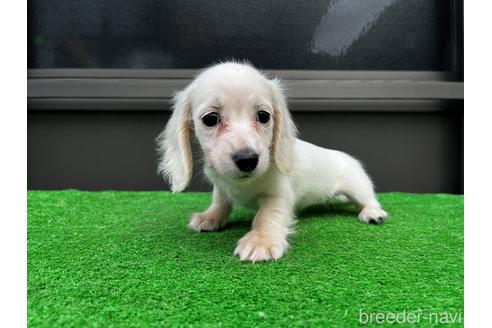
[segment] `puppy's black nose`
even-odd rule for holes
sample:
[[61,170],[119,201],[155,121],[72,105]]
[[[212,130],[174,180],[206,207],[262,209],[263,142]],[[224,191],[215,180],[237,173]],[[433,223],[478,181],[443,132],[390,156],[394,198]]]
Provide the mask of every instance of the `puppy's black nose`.
[[253,171],[256,167],[258,163],[258,154],[251,150],[243,150],[245,151],[240,151],[236,153],[232,156],[232,158],[234,162],[239,169],[244,172],[249,172]]

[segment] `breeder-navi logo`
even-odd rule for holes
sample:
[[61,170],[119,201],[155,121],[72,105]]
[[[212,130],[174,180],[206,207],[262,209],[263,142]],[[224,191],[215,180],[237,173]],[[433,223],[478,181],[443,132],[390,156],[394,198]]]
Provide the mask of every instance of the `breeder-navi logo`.
[[462,310],[455,312],[449,312],[445,311],[441,312],[437,311],[427,311],[419,310],[409,311],[405,309],[399,312],[387,312],[381,311],[371,312],[359,310],[359,324],[363,325],[368,324],[443,324],[447,324],[451,325],[463,323],[463,314]]

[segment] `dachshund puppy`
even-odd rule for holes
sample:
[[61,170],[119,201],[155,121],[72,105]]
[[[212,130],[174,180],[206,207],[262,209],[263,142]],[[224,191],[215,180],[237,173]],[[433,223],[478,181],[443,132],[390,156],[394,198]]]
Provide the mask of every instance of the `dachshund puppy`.
[[357,204],[360,210],[357,218],[364,223],[382,223],[388,216],[376,198],[371,180],[357,160],[342,152],[319,147],[296,138],[296,128],[287,107],[287,103],[278,79],[270,80],[252,66],[243,63],[227,62],[210,67],[197,76],[193,82],[174,97],[174,111],[164,130],[158,138],[159,150],[161,156],[158,171],[170,181],[172,192],[180,192],[186,188],[192,176],[192,155],[190,147],[190,136],[194,134],[198,140],[204,155],[205,174],[213,184],[213,202],[205,212],[192,214],[188,227],[196,231],[215,231],[225,226],[234,204],[257,209],[250,231],[240,239],[234,252],[241,260],[255,262],[281,258],[288,247],[287,237],[291,233],[296,209],[325,202],[331,197],[347,198]]

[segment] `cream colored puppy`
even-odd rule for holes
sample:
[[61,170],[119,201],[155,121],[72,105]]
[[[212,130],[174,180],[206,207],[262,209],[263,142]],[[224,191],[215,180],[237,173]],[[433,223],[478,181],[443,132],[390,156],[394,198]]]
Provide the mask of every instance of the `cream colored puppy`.
[[243,261],[255,262],[281,258],[288,247],[287,237],[292,231],[295,209],[326,202],[330,197],[341,195],[355,202],[360,209],[359,220],[365,223],[381,223],[388,217],[376,198],[371,181],[358,161],[343,152],[322,148],[296,138],[296,129],[288,110],[286,100],[278,80],[270,80],[248,64],[229,62],[216,65],[205,70],[186,88],[175,96],[173,114],[158,139],[161,158],[158,171],[169,179],[173,193],[186,189],[192,175],[192,157],[190,147],[190,137],[194,132],[203,151],[206,175],[214,185],[212,203],[206,211],[193,214],[188,226],[195,231],[215,231],[225,226],[233,204],[258,209],[249,232],[239,240],[234,253]]

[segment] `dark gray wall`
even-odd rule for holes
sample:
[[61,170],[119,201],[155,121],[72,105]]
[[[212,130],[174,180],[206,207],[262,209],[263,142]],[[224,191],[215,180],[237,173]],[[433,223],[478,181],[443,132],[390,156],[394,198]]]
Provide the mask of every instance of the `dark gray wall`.
[[272,0],[266,5],[264,0],[231,1],[227,0],[203,1],[146,0],[132,1],[109,0],[99,1],[73,0],[69,1],[49,0],[28,0],[28,68],[202,68],[220,60],[232,58],[249,60],[258,67],[265,69],[352,70],[415,70],[454,71],[454,28],[460,21],[454,16],[462,12],[455,6],[463,1],[447,0],[376,0],[369,1],[349,0]]
[[[344,111],[297,111],[293,113],[299,129],[301,138],[319,145],[344,151],[353,155],[362,161],[373,178],[378,191],[431,192],[463,193],[463,101],[457,100],[444,102],[438,110],[392,111],[387,109],[392,103],[381,104],[380,110],[360,111],[355,108]],[[155,150],[155,139],[169,117],[169,111],[68,111],[30,110],[28,114],[28,188],[45,190],[74,188],[85,190],[167,190],[168,186],[156,173],[157,156]],[[190,190],[210,190],[210,186],[205,180],[199,169],[195,168],[195,174]]]

